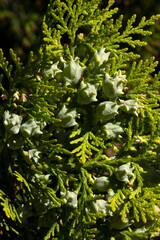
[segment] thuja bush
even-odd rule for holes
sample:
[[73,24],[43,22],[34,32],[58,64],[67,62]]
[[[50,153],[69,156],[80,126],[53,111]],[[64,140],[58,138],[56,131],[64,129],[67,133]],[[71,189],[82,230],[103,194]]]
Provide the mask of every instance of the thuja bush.
[[153,57],[144,61],[134,52],[130,52],[126,46],[136,47],[146,45],[144,41],[138,40],[138,36],[152,34],[148,29],[160,16],[153,16],[149,19],[143,17],[139,24],[135,24],[136,16],[130,17],[123,31],[121,30],[123,17],[114,20],[114,14],[119,10],[113,7],[114,0],[108,1],[108,7],[100,9],[101,0],[76,0],[55,1],[51,0],[43,22],[43,39],[39,52],[35,55],[31,52],[25,67],[10,49],[10,53],[14,63],[12,67],[0,52],[0,65],[2,73],[0,77],[1,104],[0,109],[0,231],[2,238],[13,239],[45,239],[107,239],[114,240],[125,239],[129,240],[146,239],[156,239],[160,234],[160,172],[159,168],[160,150],[160,137],[159,84],[160,74],[154,75],[155,68],[158,64]]

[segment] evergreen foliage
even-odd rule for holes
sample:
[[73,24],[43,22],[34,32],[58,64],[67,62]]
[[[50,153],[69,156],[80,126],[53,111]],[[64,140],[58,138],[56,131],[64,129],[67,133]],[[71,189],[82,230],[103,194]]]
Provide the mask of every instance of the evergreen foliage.
[[[149,1],[141,0],[142,1],[136,0],[116,0],[115,3],[116,7],[117,5],[119,9],[118,15],[123,14],[126,22],[128,18],[129,18],[134,14],[136,13],[137,14],[137,18],[136,22],[138,23],[143,16],[147,16],[149,17],[160,12],[160,2],[155,0],[147,0]],[[155,26],[154,26],[151,28],[152,32],[152,36],[147,36],[147,38],[145,38],[147,42],[146,48],[145,52],[142,48],[139,48],[138,50],[141,54],[142,57],[146,59],[152,56],[155,56],[157,60],[159,60],[160,48],[159,42],[160,39],[159,35],[160,27],[160,21],[157,21]],[[159,65],[156,70],[157,72],[159,68]],[[104,3],[105,5],[105,1],[103,1]]]
[[153,239],[160,235],[160,172],[159,168],[160,148],[160,93],[160,74],[154,75],[155,68],[158,64],[153,57],[144,61],[134,52],[130,52],[127,46],[135,47],[147,45],[144,41],[135,39],[140,35],[151,35],[147,27],[153,25],[160,15],[153,16],[149,19],[143,17],[139,24],[135,25],[135,15],[128,21],[124,31],[121,31],[123,17],[114,20],[114,14],[119,10],[113,7],[114,0],[109,0],[106,8],[100,10],[100,0],[72,0],[58,1],[51,0],[43,22],[43,40],[37,56],[31,52],[27,63],[24,67],[11,49],[10,53],[15,65],[10,65],[0,51],[0,65],[2,72],[0,79],[1,102],[0,111],[0,159],[1,163],[0,186],[0,233],[4,238],[19,239],[84,239],[128,240],[147,239]]

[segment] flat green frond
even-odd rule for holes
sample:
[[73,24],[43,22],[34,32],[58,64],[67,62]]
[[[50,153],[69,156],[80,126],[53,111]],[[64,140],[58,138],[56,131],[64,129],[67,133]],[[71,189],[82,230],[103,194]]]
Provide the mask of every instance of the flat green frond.
[[142,228],[142,232],[138,233],[140,232],[128,231],[122,231],[121,233],[121,237],[120,235],[121,239],[123,236],[123,239],[128,240],[143,240],[148,239],[149,233],[147,232],[143,232],[143,230]]
[[2,49],[0,49],[0,69],[4,70],[3,71],[3,72],[7,78],[10,83],[11,83],[13,79],[12,78],[12,74],[11,73],[12,69],[12,65],[9,65],[9,62],[5,60],[7,59],[4,57]]
[[18,220],[21,224],[21,221],[14,205],[15,204],[12,204],[10,200],[5,193],[1,190],[0,191],[0,206],[4,207],[3,208],[3,210],[7,218],[11,218],[13,221]]
[[25,178],[19,173],[16,171],[15,171],[14,175],[16,176],[17,180],[18,181],[24,184],[26,188],[27,188],[30,193],[31,191],[31,189]]
[[132,18],[128,20],[126,28],[123,32],[122,34],[117,34],[119,33],[112,34],[111,38],[105,44],[106,48],[107,47],[110,45],[112,45],[118,43],[126,43],[132,47],[141,46],[146,45],[146,42],[139,40],[133,40],[132,36],[133,34],[148,35],[152,34],[152,32],[147,30],[142,29],[146,26],[153,25],[155,21],[159,19],[160,15],[152,16],[148,21],[144,16],[138,26],[134,27],[133,24],[134,23],[136,19],[136,15],[134,15],[131,17]]
[[56,56],[56,54],[60,54],[62,51],[62,47],[60,43],[60,32],[56,30],[53,32],[52,32],[50,27],[49,29],[47,25],[44,20],[43,25],[43,30],[44,38],[44,42],[47,44],[46,49],[48,52],[48,54],[52,54],[52,56]]
[[81,133],[81,128],[77,128],[77,125],[74,130],[72,132],[70,136],[70,138],[74,138],[76,135],[80,135]]
[[63,201],[59,201],[61,200],[57,197],[52,188],[47,187],[46,189],[47,193],[53,201],[55,203],[59,206],[60,206]]
[[76,152],[76,156],[79,157],[81,163],[84,164],[90,157],[93,153],[93,151],[99,152],[99,148],[98,147],[102,148],[103,147],[104,149],[104,145],[102,140],[97,137],[92,133],[90,132],[88,132],[81,137],[71,141],[70,144],[76,144],[80,142],[83,142],[80,145],[73,150],[72,149],[72,154],[75,154]]
[[121,203],[124,203],[125,195],[124,195],[122,190],[119,189],[113,197],[108,200],[108,201],[110,204],[110,206],[113,212],[115,212],[117,208],[118,208]]
[[21,71],[22,65],[21,61],[20,63],[20,57],[19,59],[11,48],[10,50],[10,54],[12,58],[12,59],[14,62],[16,66],[16,71]]
[[124,205],[121,212],[120,213],[121,218],[122,222],[125,222],[127,217],[129,213],[129,208],[128,207],[129,203],[128,203],[124,204]]
[[59,224],[60,223],[54,222],[52,226],[47,234],[44,238],[44,240],[48,240],[50,237],[54,237],[55,233],[56,232],[54,231],[59,232],[59,227],[60,229]]

